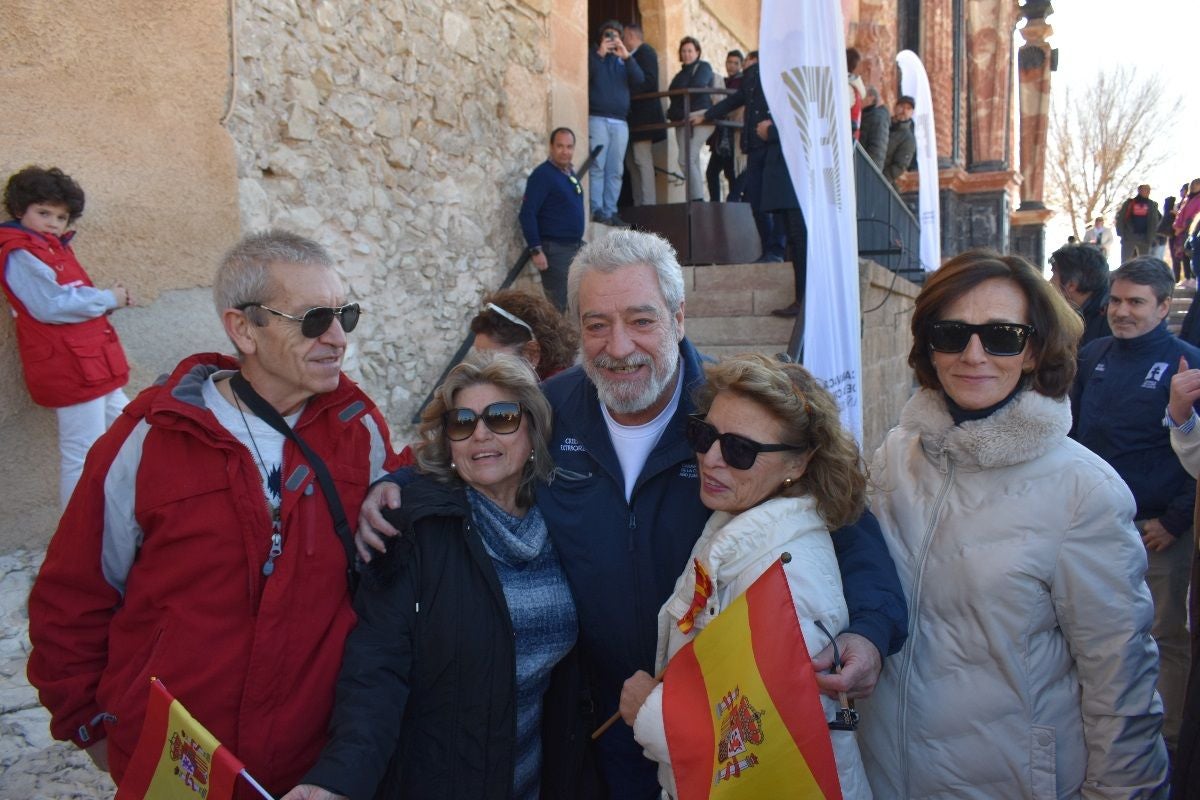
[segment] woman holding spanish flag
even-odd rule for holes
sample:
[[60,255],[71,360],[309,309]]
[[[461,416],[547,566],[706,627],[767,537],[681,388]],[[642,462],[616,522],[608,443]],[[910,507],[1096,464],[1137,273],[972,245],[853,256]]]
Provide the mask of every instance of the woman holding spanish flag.
[[[707,380],[696,401],[700,412],[688,422],[688,440],[697,455],[702,503],[714,511],[693,550],[692,558],[660,612],[657,666],[659,670],[782,557],[783,569],[810,656],[821,651],[849,619],[830,531],[857,519],[865,506],[865,478],[857,444],[841,426],[837,404],[827,390],[802,367],[750,354],[727,359],[706,369]],[[664,685],[643,671],[627,679],[620,701],[620,713],[649,757],[659,762],[659,781],[669,797],[678,797],[664,715]],[[871,797],[853,732],[842,730],[831,733],[841,794],[846,799]],[[839,704],[821,697],[826,719],[834,720]],[[758,704],[763,698],[746,698]]]

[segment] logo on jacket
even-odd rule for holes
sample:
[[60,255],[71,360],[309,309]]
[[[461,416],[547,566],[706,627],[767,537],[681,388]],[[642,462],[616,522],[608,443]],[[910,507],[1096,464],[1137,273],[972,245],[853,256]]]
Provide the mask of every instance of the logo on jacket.
[[586,452],[586,449],[579,441],[572,437],[566,437],[560,444],[559,448],[561,452]]
[[682,466],[679,473],[679,477],[693,479],[698,478],[698,469],[697,464],[693,462],[690,462],[683,465]]
[[761,722],[765,713],[754,708],[747,697],[741,695],[739,686],[730,691],[715,706],[716,715],[720,721],[720,734],[717,757],[718,767],[714,775],[714,786],[737,777],[745,770],[757,765],[759,761],[755,754],[746,752],[749,746],[762,744],[765,739]]
[[1147,374],[1141,387],[1152,389],[1157,388],[1160,381],[1168,368],[1168,364],[1164,362],[1156,362],[1150,369]]

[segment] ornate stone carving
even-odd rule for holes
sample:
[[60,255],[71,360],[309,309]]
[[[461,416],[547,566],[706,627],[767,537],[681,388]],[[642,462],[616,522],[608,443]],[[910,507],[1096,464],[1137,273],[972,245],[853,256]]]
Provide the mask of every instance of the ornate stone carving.
[[954,129],[956,117],[955,110],[963,101],[961,94],[955,91],[955,75],[956,71],[954,3],[950,0],[929,0],[921,5],[922,25],[922,49],[920,54],[929,77],[934,106],[934,116],[939,160],[946,164],[952,162],[954,155]]
[[970,114],[970,164],[999,168],[1005,168],[1010,160],[1009,143],[1011,72],[1011,35],[1019,8],[1013,0],[966,0],[968,90]]
[[897,84],[895,60],[897,46],[895,29],[898,12],[897,0],[862,0],[858,5],[856,20],[849,23],[848,45],[857,48],[862,56],[859,72],[866,84],[877,87],[885,104],[890,108],[896,98],[895,88]]
[[[1026,44],[1018,51],[1019,89],[1021,137],[1020,146],[1020,167],[1023,180],[1021,187],[1021,209],[1042,208],[1045,172],[1045,157],[1049,116],[1051,72],[1051,49],[1046,40],[1054,31],[1042,16],[1029,17],[1020,32]],[[1030,8],[1035,4],[1028,2],[1022,10],[1029,14],[1050,13],[1049,3],[1040,3],[1037,8]]]

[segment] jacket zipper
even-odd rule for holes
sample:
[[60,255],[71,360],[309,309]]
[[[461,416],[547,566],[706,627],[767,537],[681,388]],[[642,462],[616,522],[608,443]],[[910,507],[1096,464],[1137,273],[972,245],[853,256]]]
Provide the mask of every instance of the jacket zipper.
[[278,508],[272,508],[271,514],[272,518],[272,533],[270,539],[270,547],[267,559],[262,566],[262,573],[264,577],[268,577],[272,575],[275,569],[274,562],[282,553],[282,539],[280,513]]
[[953,482],[954,474],[954,465],[943,450],[940,455],[946,467],[946,475],[930,513],[917,562],[918,567],[913,583],[913,591],[909,609],[909,646],[903,661],[900,677],[901,699],[898,706],[897,739],[899,743],[900,773],[903,788],[908,794],[910,781],[906,744],[909,740],[907,730],[907,710],[911,671],[916,641],[919,635],[918,622],[923,583],[923,575],[941,507]]

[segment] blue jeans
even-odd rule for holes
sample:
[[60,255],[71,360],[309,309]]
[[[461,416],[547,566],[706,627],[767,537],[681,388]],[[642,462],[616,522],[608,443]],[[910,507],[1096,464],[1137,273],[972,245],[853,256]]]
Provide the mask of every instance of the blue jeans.
[[606,218],[615,215],[623,178],[625,154],[628,142],[629,134],[627,121],[589,115],[588,122],[589,148],[593,149],[598,145],[604,146],[589,170],[589,184],[590,208],[592,212]]

